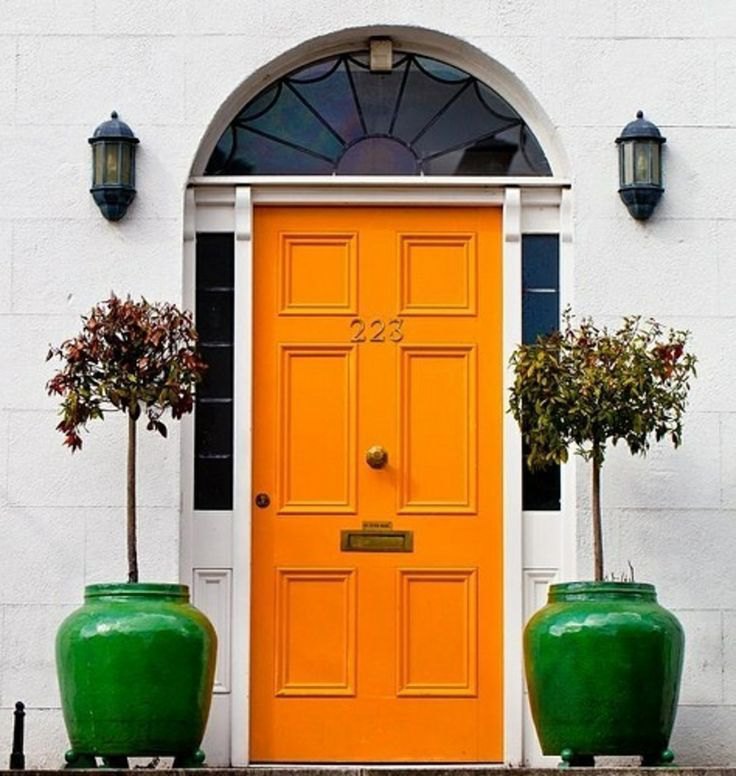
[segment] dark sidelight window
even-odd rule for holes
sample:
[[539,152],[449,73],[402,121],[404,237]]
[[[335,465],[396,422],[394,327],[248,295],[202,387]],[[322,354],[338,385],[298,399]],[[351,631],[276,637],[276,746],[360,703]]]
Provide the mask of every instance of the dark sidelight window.
[[[522,336],[525,343],[534,342],[538,336],[557,330],[559,326],[560,311],[559,274],[559,234],[535,234],[522,236]],[[560,509],[561,486],[560,466],[551,466],[544,470],[532,473],[523,463],[523,510],[555,511]]]
[[195,414],[194,508],[198,510],[231,510],[233,503],[233,388],[234,286],[234,235],[230,233],[197,233],[196,239],[196,322],[200,337],[200,349],[209,368],[197,394]]
[[221,136],[207,164],[206,175],[422,175],[549,176],[552,169],[529,126],[504,98],[470,74],[438,60],[404,52],[395,52],[391,72],[371,72],[368,51],[359,51],[320,61],[301,67],[272,84],[243,107]]

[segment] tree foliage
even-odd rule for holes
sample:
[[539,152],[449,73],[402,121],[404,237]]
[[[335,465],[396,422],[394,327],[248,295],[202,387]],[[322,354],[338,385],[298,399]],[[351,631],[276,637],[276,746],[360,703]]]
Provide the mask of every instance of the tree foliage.
[[175,420],[193,410],[195,385],[201,380],[206,366],[197,352],[197,334],[190,314],[169,303],[150,303],[144,299],[136,303],[130,297],[122,300],[112,293],[110,298],[93,307],[89,315],[82,317],[83,325],[81,333],[48,351],[47,359],[59,358],[63,366],[47,383],[48,394],[62,397],[58,430],[64,434],[64,442],[73,452],[82,447],[81,429],[86,429],[88,421],[104,419],[105,412],[118,411],[128,415],[127,474],[127,541],[129,582],[138,582],[136,501],[136,444],[138,419],[144,414],[147,419],[147,429],[167,436],[167,429],[161,418],[168,409]]
[[197,334],[190,314],[169,303],[150,303],[144,299],[136,303],[129,297],[123,300],[112,294],[110,298],[93,307],[89,315],[82,317],[83,327],[78,335],[49,350],[47,360],[58,357],[64,365],[47,383],[48,394],[62,396],[61,419],[57,427],[64,435],[64,442],[73,452],[82,447],[81,429],[86,429],[88,421],[103,418],[106,411],[120,411],[137,420],[142,411],[148,419],[147,428],[166,436],[166,427],[161,417],[168,408],[175,420],[192,411],[194,390],[206,367],[197,352]]
[[532,470],[567,461],[570,447],[592,464],[592,502],[596,580],[603,576],[603,556],[600,506],[600,471],[605,459],[608,444],[626,443],[632,454],[645,454],[654,440],[669,438],[676,448],[682,442],[682,420],[692,377],[696,375],[696,357],[686,351],[689,332],[665,328],[658,322],[635,316],[625,318],[621,327],[614,331],[595,326],[591,319],[585,317],[576,328],[569,310],[565,312],[563,330],[539,338],[535,343],[520,345],[511,356],[510,364],[514,372],[514,382],[510,392],[510,411],[519,424],[527,451],[526,463]]
[[527,464],[532,469],[543,468],[553,463],[566,462],[571,444],[584,459],[603,463],[608,443],[626,442],[632,454],[646,454],[653,437],[658,441],[668,436],[676,448],[682,441],[682,421],[691,379],[695,374],[696,357],[685,350],[689,332],[665,329],[654,320],[643,321],[640,317],[626,317],[621,328],[613,332],[596,327],[591,319],[583,319],[575,329],[571,314],[566,312],[563,330],[539,338],[535,343],[519,346],[510,358],[515,377],[510,396],[510,410],[519,424],[528,450]]

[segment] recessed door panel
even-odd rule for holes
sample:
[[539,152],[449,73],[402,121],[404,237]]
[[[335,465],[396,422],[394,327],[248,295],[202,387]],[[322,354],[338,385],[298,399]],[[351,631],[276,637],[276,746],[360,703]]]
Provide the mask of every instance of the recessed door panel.
[[281,345],[279,378],[279,407],[280,451],[278,492],[282,497],[280,513],[355,513],[356,417],[355,352],[351,346],[317,346]]
[[400,253],[401,269],[400,274],[401,314],[406,315],[471,315],[475,313],[477,295],[476,280],[477,257],[475,233],[431,234],[400,234]]
[[476,438],[476,355],[474,346],[407,346],[401,348],[401,366],[399,378],[399,389],[401,398],[400,449],[401,483],[399,513],[466,514],[475,512],[477,461]]
[[355,684],[355,570],[313,569],[277,569],[276,629],[277,633],[276,696],[353,696]]
[[477,607],[476,592],[477,570],[416,570],[400,570],[399,613],[399,681],[398,694],[431,697],[471,697],[476,694],[478,667],[477,640]]
[[499,762],[503,760],[503,600],[501,264],[501,211],[494,208],[379,208],[351,207],[256,207],[254,223],[253,493],[261,495],[253,509],[251,720],[251,759],[255,762]]
[[305,315],[354,314],[357,294],[357,235],[353,233],[345,234],[322,234],[311,232],[306,234],[292,233],[283,233],[280,254],[281,296],[281,314]]

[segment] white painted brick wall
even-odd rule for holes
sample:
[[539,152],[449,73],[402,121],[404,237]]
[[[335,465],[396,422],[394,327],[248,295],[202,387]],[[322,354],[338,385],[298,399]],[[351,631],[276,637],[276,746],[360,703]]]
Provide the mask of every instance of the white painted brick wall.
[[[578,309],[612,322],[623,313],[642,312],[691,329],[701,362],[682,450],[656,449],[646,461],[632,460],[621,450],[612,455],[603,476],[609,568],[619,571],[631,559],[639,577],[657,582],[661,599],[677,611],[688,631],[687,671],[674,743],[683,764],[736,764],[736,598],[731,559],[736,548],[736,422],[734,347],[736,310],[736,7],[731,0],[705,0],[701,4],[629,0],[406,0],[400,3],[383,0],[217,0],[0,0],[0,364],[0,533],[4,545],[0,576],[0,742],[9,741],[14,700],[28,702],[28,765],[57,766],[65,747],[52,663],[53,632],[61,619],[80,600],[84,583],[123,578],[123,427],[113,419],[93,428],[82,452],[73,457],[60,447],[52,401],[43,394],[50,368],[43,360],[47,345],[75,333],[79,315],[113,289],[155,299],[181,299],[182,194],[199,141],[221,104],[250,73],[304,40],[356,25],[403,24],[439,30],[476,46],[513,72],[545,110],[570,160],[575,200],[575,296]],[[141,562],[144,576],[173,581],[178,576],[179,433],[165,441],[146,435],[141,443]],[[89,194],[89,134],[115,107],[141,138],[137,198],[127,219],[116,225],[103,221]],[[666,136],[666,193],[652,222],[634,223],[618,200],[614,139],[639,108],[659,124]],[[581,574],[589,562],[587,474],[581,471],[579,552]]]
[[723,613],[719,611],[704,611],[674,610],[686,633],[687,646],[680,699],[682,704],[694,706],[713,706],[722,704],[724,700],[724,681],[723,668],[724,652]]

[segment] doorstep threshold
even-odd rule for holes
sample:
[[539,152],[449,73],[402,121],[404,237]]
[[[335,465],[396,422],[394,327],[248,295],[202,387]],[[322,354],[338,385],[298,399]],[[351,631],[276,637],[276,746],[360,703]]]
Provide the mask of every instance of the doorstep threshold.
[[612,765],[608,764],[592,767],[581,767],[561,768],[554,766],[514,766],[496,763],[478,763],[356,764],[352,763],[342,764],[329,763],[323,764],[286,763],[276,764],[265,764],[255,763],[248,766],[227,768],[208,768],[208,776],[215,776],[215,771],[225,776],[266,776],[272,774],[301,776],[342,773],[352,776],[369,776],[377,772],[384,776],[401,776],[418,772],[435,776],[459,776],[463,773],[472,773],[476,776],[480,773],[491,772],[496,776],[502,771],[517,776],[602,776],[621,776],[625,774],[632,776],[708,776],[736,776],[736,767],[726,766],[684,766],[670,765],[666,766]]
[[[410,771],[432,771],[452,773],[471,771],[510,769],[510,767],[502,763],[445,763],[441,762],[435,763],[288,763],[272,763],[253,763],[242,770],[249,772],[277,771],[312,771],[316,773],[326,771],[339,771],[353,773],[358,773],[368,771],[375,771],[399,773]],[[514,767],[514,771],[520,770]]]
[[499,771],[506,771],[512,776],[589,776],[736,776],[736,767],[706,766],[701,767],[693,766],[682,767],[668,766],[664,768],[629,766],[620,767],[602,766],[593,768],[577,767],[568,769],[500,766],[495,764],[486,766],[476,764],[462,765],[433,765],[403,766],[349,765],[343,766],[332,764],[326,765],[254,765],[243,767],[204,767],[196,769],[148,768],[122,769],[54,769],[0,770],[0,776],[50,776],[55,773],[61,776],[92,776],[95,772],[105,774],[114,773],[118,776],[139,776],[164,771],[177,776],[261,776],[265,773],[287,775],[292,773],[304,776],[311,773],[315,776],[328,772],[332,774],[339,772],[369,776],[373,772],[401,774],[419,770],[439,775],[445,774],[456,776],[462,772],[492,771],[497,776]]

